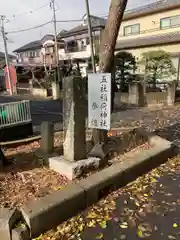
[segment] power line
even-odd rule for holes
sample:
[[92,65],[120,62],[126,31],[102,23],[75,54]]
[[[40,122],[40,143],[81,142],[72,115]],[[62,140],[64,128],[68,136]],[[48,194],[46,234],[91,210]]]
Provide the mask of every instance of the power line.
[[79,20],[75,19],[77,20],[58,20],[55,22],[59,23],[57,22],[62,23],[69,23],[78,22],[82,22],[84,20],[80,19]]
[[7,34],[12,34],[17,33],[24,32],[39,28],[49,24],[53,22],[51,21],[49,21],[42,24],[38,25],[36,25],[36,26],[25,29],[16,30],[7,32]]
[[[44,26],[49,24],[53,22],[53,20],[46,22],[42,24],[34,26],[29,28],[17,30],[7,32],[8,34],[12,34],[17,33],[24,32],[36,29]],[[78,22],[82,22],[82,19],[76,19],[72,20],[61,20],[55,21],[58,23],[69,23]]]
[[26,12],[14,14],[12,15],[12,19],[10,20],[14,20],[16,17],[25,15],[32,14],[50,5],[48,4],[50,3],[47,3],[39,7],[34,9],[35,10],[31,10]]

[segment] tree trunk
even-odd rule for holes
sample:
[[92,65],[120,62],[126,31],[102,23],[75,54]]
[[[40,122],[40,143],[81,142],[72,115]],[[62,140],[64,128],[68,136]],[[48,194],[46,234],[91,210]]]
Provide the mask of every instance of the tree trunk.
[[[110,8],[109,9],[109,13],[107,21],[102,37],[100,45],[100,72],[107,73],[112,73],[114,68],[114,53],[117,39],[122,19],[127,3],[128,0],[111,0]],[[107,136],[107,131],[101,130],[94,130],[93,133],[93,140],[94,144],[97,144],[102,142],[106,142]],[[114,81],[112,81],[112,99],[114,95]]]

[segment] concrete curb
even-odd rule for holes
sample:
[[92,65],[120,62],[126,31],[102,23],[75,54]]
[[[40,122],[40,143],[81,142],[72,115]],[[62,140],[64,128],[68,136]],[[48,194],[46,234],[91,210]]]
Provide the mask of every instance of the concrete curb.
[[[27,144],[32,142],[41,140],[41,135],[38,135],[34,136],[23,139],[13,141],[1,142],[0,141],[0,146],[3,147],[13,147],[17,146],[16,147],[23,144]],[[56,136],[62,133],[62,131],[57,131],[59,132],[54,132],[55,137]]]
[[21,214],[16,208],[12,209],[5,208],[1,208],[0,211],[0,239],[5,240],[11,240],[11,232],[14,225],[15,224],[20,220],[21,216]]
[[60,223],[79,213],[81,211],[86,208],[85,195],[84,189],[78,185],[73,183],[69,185],[65,188],[52,194],[35,201],[30,202],[22,207],[21,210],[24,219],[25,219],[26,223],[29,228],[31,237],[36,237],[42,233],[56,226]]
[[21,212],[24,219],[30,231],[31,238],[39,236],[40,234],[53,228],[64,221],[67,220],[98,201],[103,197],[112,191],[116,190],[121,187],[134,180],[139,176],[145,173],[163,163],[170,157],[175,155],[172,143],[152,133],[148,133],[141,129],[134,129],[135,133],[141,138],[143,138],[153,145],[152,148],[140,153],[137,153],[132,157],[127,158],[125,162],[117,163],[92,175],[85,179],[80,180],[77,184],[74,183],[69,185],[65,188],[48,196],[46,196],[36,201],[30,202],[26,205],[22,207]]

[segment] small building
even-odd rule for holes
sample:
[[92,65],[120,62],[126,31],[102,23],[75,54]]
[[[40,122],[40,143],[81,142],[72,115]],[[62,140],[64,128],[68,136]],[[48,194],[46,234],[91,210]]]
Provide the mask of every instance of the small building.
[[[58,38],[59,39],[64,41],[64,48],[59,50],[59,60],[65,64],[68,63],[74,63],[78,61],[80,69],[83,75],[86,75],[87,70],[89,61],[91,56],[91,51],[88,32],[87,16],[85,15],[84,15],[82,20],[82,24],[81,24],[74,28],[69,30],[69,31],[64,30],[59,33]],[[92,31],[94,47],[94,52],[97,57],[99,54],[99,49],[101,37],[103,30],[105,26],[106,20],[102,18],[95,16],[91,15],[90,18],[92,27]]]
[[[13,51],[17,56],[17,65],[22,66],[46,66],[55,65],[55,59],[54,40],[54,35],[48,35],[45,35],[42,39],[31,42]],[[63,44],[61,40],[59,43],[58,41],[58,49]]]

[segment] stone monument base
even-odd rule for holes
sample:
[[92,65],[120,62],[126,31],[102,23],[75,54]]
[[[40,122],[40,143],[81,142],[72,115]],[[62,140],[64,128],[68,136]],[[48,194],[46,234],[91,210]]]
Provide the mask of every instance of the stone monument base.
[[65,176],[70,180],[72,180],[84,174],[82,173],[86,173],[92,169],[98,169],[100,165],[101,159],[99,158],[94,157],[90,157],[90,158],[72,162],[65,159],[64,156],[60,156],[56,157],[53,157],[49,158],[49,168]]

